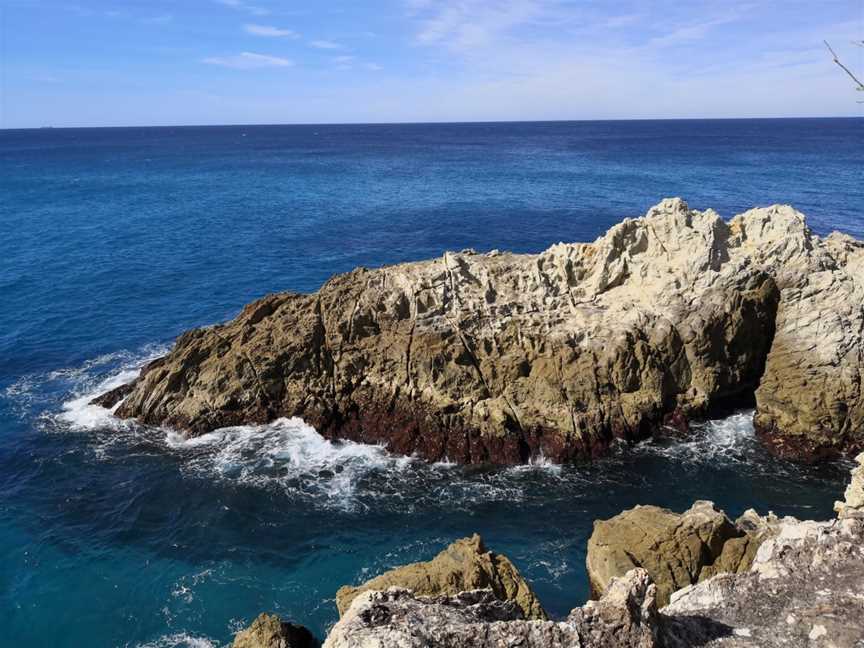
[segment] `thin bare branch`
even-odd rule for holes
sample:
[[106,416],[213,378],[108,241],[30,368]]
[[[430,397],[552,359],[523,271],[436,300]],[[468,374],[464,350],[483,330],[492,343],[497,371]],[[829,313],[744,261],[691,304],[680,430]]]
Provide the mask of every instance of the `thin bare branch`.
[[864,84],[840,61],[837,55],[827,41],[823,41],[831,54],[835,63],[846,72],[847,75],[856,83],[857,87],[856,89],[860,91],[864,91]]

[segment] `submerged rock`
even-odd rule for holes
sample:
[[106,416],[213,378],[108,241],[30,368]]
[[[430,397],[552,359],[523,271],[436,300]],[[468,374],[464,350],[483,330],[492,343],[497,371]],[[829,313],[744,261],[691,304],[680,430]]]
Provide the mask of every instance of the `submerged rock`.
[[530,586],[507,557],[487,550],[480,536],[476,534],[471,537],[457,540],[441,552],[432,561],[415,563],[393,569],[357,587],[346,586],[339,589],[336,595],[336,604],[341,616],[349,608],[353,600],[362,592],[373,590],[385,590],[393,586],[404,588],[419,596],[455,595],[470,590],[489,589],[493,596],[500,600],[514,602],[526,619],[547,619],[546,614]]
[[253,622],[250,627],[237,633],[231,647],[235,648],[317,648],[321,645],[305,627],[281,621],[278,616],[262,613]]
[[643,218],[624,220],[591,244],[558,244],[537,255],[448,253],[437,259],[333,276],[315,295],[273,294],[247,306],[234,321],[184,334],[165,358],[147,367],[117,409],[118,416],[178,428],[193,436],[227,425],[267,422],[281,416],[300,416],[326,437],[385,444],[393,452],[466,463],[518,463],[540,454],[558,462],[602,453],[614,439],[640,440],[666,424],[681,428],[718,405],[755,396],[759,434],[784,455],[811,457],[858,449],[864,436],[864,400],[860,391],[864,327],[864,245],[840,234],[821,239],[807,229],[803,216],[789,207],[757,208],[726,223],[713,211],[693,211],[679,198],[655,205]]

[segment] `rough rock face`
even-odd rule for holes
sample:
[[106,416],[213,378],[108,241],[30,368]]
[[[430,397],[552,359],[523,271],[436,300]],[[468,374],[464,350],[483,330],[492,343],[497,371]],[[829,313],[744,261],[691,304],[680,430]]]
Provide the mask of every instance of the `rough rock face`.
[[236,634],[233,644],[233,648],[317,648],[320,644],[305,627],[281,621],[278,616],[262,613],[253,622],[250,627]]
[[839,449],[851,454],[864,449],[864,395],[861,390],[864,370],[864,243],[835,232],[822,240],[807,229],[803,215],[788,209],[776,208],[769,218],[764,218],[758,210],[740,215],[729,224],[733,234],[755,263],[770,268],[781,293],[774,340],[762,380],[756,394],[758,406],[754,422],[763,439],[782,455],[810,459],[836,454]]
[[439,259],[335,275],[315,295],[274,294],[248,305],[232,322],[185,333],[166,357],[147,366],[134,386],[103,397],[99,403],[110,407],[124,396],[116,414],[151,424],[166,424],[195,435],[226,425],[265,422],[281,416],[300,416],[327,437],[386,444],[394,452],[462,462],[516,463],[540,453],[556,461],[596,455],[616,438],[641,439],[665,424],[679,427],[724,401],[756,394],[758,427],[765,440],[783,454],[822,455],[860,447],[864,426],[864,400],[861,393],[864,245],[837,234],[822,240],[808,231],[800,214],[787,206],[753,210],[725,223],[714,211],[696,212],[679,199],[667,199],[636,220],[626,219],[591,244],[558,244],[537,255],[446,253]]
[[718,571],[735,571],[748,568],[750,564],[742,565],[748,555],[756,554],[749,536],[735,526],[722,511],[717,510],[711,502],[699,501],[681,515],[656,506],[638,506],[607,520],[596,520],[588,545],[586,564],[592,592],[596,595],[603,594],[614,577],[622,576],[636,567],[644,568],[657,586],[658,605],[665,605],[674,591],[698,581]]
[[[673,594],[671,603],[661,611],[675,622],[669,626],[667,644],[673,646],[709,646],[770,648],[784,646],[821,646],[835,648],[852,648],[864,646],[864,597],[861,592],[864,581],[864,518],[847,518],[825,523],[795,521],[783,525],[777,537],[768,540],[760,547],[751,570],[744,574],[723,574]],[[721,641],[706,637],[706,619],[729,628],[729,636]]]
[[546,614],[532,590],[513,564],[506,557],[487,550],[480,536],[475,534],[471,537],[455,541],[431,561],[411,564],[393,569],[357,587],[344,586],[336,594],[337,607],[341,616],[361,592],[372,590],[385,590],[394,586],[408,589],[418,596],[455,595],[465,591],[487,589],[498,599],[515,603],[525,619],[547,619]]
[[635,570],[623,578],[613,582],[607,595],[575,611],[563,622],[523,620],[520,608],[512,601],[502,602],[488,590],[477,590],[446,597],[419,597],[404,589],[392,588],[385,591],[367,591],[356,597],[342,618],[331,631],[324,644],[325,648],[494,648],[517,645],[521,648],[569,648],[611,646],[622,648],[651,648],[655,646],[658,621],[653,585],[643,570]]

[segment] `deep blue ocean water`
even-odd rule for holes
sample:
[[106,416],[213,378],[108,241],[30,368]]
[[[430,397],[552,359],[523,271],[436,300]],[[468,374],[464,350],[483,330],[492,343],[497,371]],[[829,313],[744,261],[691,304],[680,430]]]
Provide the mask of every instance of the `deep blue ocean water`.
[[437,255],[448,249],[538,251],[557,241],[591,240],[624,216],[638,216],[663,197],[680,195],[696,208],[714,207],[726,218],[753,206],[783,201],[806,213],[812,228],[821,235],[835,228],[864,239],[864,119],[814,119],[419,125],[0,130],[0,646],[220,646],[260,611],[274,610],[323,634],[336,617],[333,595],[341,584],[359,582],[393,565],[431,557],[450,541],[476,531],[523,569],[550,613],[561,616],[588,596],[583,559],[593,520],[644,502],[682,510],[699,498],[712,499],[734,516],[749,507],[806,517],[827,517],[846,480],[846,465],[802,467],[771,458],[755,443],[747,411],[705,425],[688,442],[643,444],[590,465],[499,469],[426,464],[387,455],[381,448],[327,443],[299,420],[220,431],[189,443],[169,432],[120,423],[85,402],[97,391],[130,378],[145,359],[162,353],[177,334],[190,327],[228,319],[245,303],[272,290],[314,291],[331,273]]

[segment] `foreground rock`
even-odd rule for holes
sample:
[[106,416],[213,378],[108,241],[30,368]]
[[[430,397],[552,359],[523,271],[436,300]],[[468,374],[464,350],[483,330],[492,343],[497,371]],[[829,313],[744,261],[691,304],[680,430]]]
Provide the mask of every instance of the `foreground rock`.
[[357,587],[342,586],[336,594],[336,604],[341,616],[360,593],[371,590],[386,590],[393,586],[407,589],[420,596],[456,595],[461,592],[488,588],[494,597],[502,601],[511,601],[520,609],[524,619],[547,619],[546,614],[531,588],[507,557],[488,551],[479,535],[455,541],[431,561],[411,564],[393,569]]
[[771,533],[771,524],[750,510],[735,525],[709,501],[699,501],[681,515],[656,506],[638,506],[607,520],[596,521],[588,544],[586,564],[591,589],[595,596],[603,595],[611,581],[637,567],[645,569],[657,587],[658,605],[665,605],[674,591],[722,572],[740,572],[748,570],[759,546]]
[[305,627],[285,622],[275,615],[261,614],[253,622],[250,627],[238,633],[235,637],[232,648],[317,648],[320,644]]
[[763,439],[779,452],[790,456],[817,457],[860,449],[864,427],[861,384],[864,319],[864,245],[845,236],[813,236],[798,211],[779,206],[749,211],[726,223],[714,211],[692,211],[681,199],[666,199],[644,217],[621,222],[591,244],[558,244],[537,255],[446,253],[440,259],[335,275],[315,295],[273,294],[249,305],[232,322],[185,333],[166,357],[146,367],[134,386],[99,399],[107,407],[120,402],[117,415],[200,434],[222,426],[265,422],[281,416],[300,416],[327,437],[386,444],[394,452],[462,462],[520,463],[539,453],[559,462],[600,453],[615,439],[641,439],[665,425],[686,428],[687,420],[738,399],[757,398],[756,424]]
[[[670,645],[742,647],[818,646],[852,648],[864,645],[864,597],[861,592],[864,581],[864,519],[849,518],[828,523],[800,522],[784,524],[778,536],[768,540],[760,547],[751,570],[744,574],[723,574],[675,593],[663,614],[676,621],[668,629]],[[706,635],[705,619],[730,628],[730,638],[716,642]]]
[[[450,596],[422,597],[400,587],[359,593],[328,636],[324,648],[499,648],[506,646],[530,648],[689,648],[695,646],[733,648],[771,648],[807,646],[830,648],[862,648],[864,639],[864,453],[843,502],[838,502],[839,519],[826,522],[800,521],[790,518],[761,518],[748,511],[737,524],[757,534],[771,533],[760,545],[750,568],[739,573],[723,573],[672,593],[671,603],[657,612],[657,588],[646,570],[637,568],[609,581],[603,597],[575,610],[563,621],[527,621],[514,601],[501,601],[489,590],[478,590]],[[683,522],[713,532],[729,523],[717,520],[709,503],[698,503],[683,517],[702,518],[702,523]]]
[[446,648],[517,646],[524,648],[577,648],[581,646],[606,646],[650,648],[655,646],[658,624],[654,588],[644,571],[635,570],[623,578],[613,582],[606,596],[577,610],[564,622],[524,620],[521,609],[512,601],[500,601],[488,590],[479,590],[441,597],[419,597],[405,589],[391,588],[385,591],[367,591],[356,597],[342,618],[332,630],[324,644],[325,648]]

